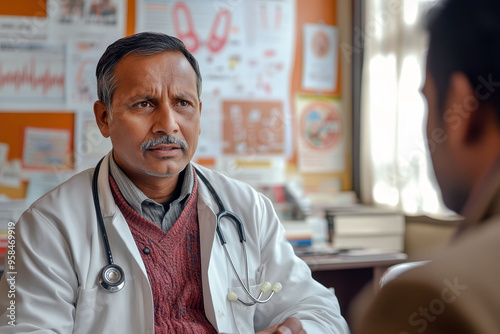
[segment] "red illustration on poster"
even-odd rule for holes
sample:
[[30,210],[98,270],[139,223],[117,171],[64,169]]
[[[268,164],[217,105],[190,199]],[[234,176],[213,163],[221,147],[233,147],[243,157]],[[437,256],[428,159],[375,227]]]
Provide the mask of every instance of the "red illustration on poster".
[[246,101],[235,100],[231,101],[223,101],[223,153],[234,155],[249,155],[253,154],[262,155],[276,155],[283,154],[285,149],[284,132],[283,105],[281,101]]
[[320,150],[329,150],[335,147],[341,137],[341,130],[340,119],[338,111],[334,106],[321,102],[317,102],[311,104],[305,108],[300,120],[301,134],[305,142],[311,149]]
[[295,103],[299,125],[299,135],[297,144],[298,156],[298,166],[300,171],[305,172],[342,172],[345,168],[345,136],[343,127],[339,101],[338,99],[319,96],[296,95]]

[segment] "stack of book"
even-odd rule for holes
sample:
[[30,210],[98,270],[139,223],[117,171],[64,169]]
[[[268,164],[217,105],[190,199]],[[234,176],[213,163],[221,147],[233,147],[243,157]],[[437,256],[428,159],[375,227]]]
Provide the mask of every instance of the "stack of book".
[[326,209],[326,218],[328,222],[329,240],[335,249],[376,249],[384,251],[402,252],[404,248],[405,217],[402,212],[360,205],[355,206]]

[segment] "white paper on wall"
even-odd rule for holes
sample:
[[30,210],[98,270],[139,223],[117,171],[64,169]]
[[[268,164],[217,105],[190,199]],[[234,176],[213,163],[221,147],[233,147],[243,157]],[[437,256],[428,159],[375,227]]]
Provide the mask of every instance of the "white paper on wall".
[[[16,45],[23,44],[30,41],[40,41],[48,39],[48,19],[41,15],[39,16],[0,16],[0,40]],[[40,7],[40,11],[44,10],[44,8]]]
[[319,90],[335,90],[337,85],[338,47],[338,32],[336,27],[323,24],[304,24],[303,31],[304,36],[303,49],[303,62],[302,89]]
[[126,8],[126,1],[118,0],[48,0],[47,4],[49,25],[49,38],[52,39],[67,41],[76,38],[74,37],[92,39],[99,41],[104,38],[110,40],[115,40],[123,36],[125,32]]

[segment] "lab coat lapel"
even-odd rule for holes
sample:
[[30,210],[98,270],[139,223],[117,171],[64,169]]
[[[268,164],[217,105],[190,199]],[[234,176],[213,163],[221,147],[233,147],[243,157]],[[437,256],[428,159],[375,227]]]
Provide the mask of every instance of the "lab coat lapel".
[[[98,181],[99,198],[102,212],[106,228],[109,236],[113,229],[122,240],[126,246],[126,248],[132,255],[137,264],[141,269],[144,275],[147,277],[147,272],[138,249],[135,246],[135,241],[125,219],[115,204],[109,183],[109,160],[112,153],[110,151],[103,161],[99,172]],[[114,248],[112,244],[110,248]]]
[[227,303],[226,296],[229,285],[226,274],[228,270],[223,248],[216,245],[219,241],[216,235],[216,215],[215,213],[218,208],[204,183],[198,178],[199,185],[198,210],[198,214],[200,237],[201,267],[204,303],[205,311],[207,318],[212,324],[218,332],[224,332],[229,333],[234,332],[233,321],[232,317],[227,307]]

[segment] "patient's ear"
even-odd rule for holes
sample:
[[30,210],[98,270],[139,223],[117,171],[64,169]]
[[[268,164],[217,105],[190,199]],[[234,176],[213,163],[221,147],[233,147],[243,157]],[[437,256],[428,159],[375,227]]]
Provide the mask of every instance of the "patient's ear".
[[448,122],[446,125],[447,135],[451,145],[455,147],[460,147],[474,145],[480,138],[485,125],[488,118],[486,117],[484,107],[476,96],[475,91],[468,78],[463,72],[456,72],[451,75],[449,80],[448,91],[446,99],[445,109],[446,119],[459,119],[460,123],[454,123]]
[[99,128],[102,135],[107,138],[109,137],[109,125],[110,113],[107,108],[105,104],[100,101],[96,101],[94,104],[94,111],[96,122]]

